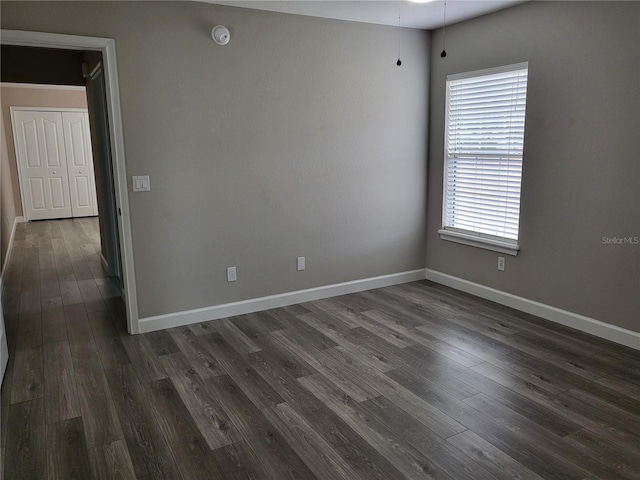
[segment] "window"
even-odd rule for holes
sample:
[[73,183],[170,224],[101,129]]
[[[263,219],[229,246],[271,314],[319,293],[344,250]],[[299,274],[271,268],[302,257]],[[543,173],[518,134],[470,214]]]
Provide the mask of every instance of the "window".
[[439,233],[443,239],[515,255],[519,249],[518,240],[520,197],[528,67],[526,63],[473,72],[447,76],[446,88],[445,158],[444,179],[443,226]]

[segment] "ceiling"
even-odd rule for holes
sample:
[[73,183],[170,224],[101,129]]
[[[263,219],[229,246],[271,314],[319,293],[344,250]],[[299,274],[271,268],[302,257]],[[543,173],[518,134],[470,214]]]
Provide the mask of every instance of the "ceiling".
[[[360,22],[396,26],[400,15],[400,25],[404,27],[429,30],[441,27],[443,23],[444,7],[444,0],[433,0],[426,3],[414,3],[410,1],[400,0],[390,1],[384,0],[271,0],[198,0],[210,3],[277,12]],[[446,0],[446,14],[447,24],[451,24],[500,10],[524,2],[524,0]]]

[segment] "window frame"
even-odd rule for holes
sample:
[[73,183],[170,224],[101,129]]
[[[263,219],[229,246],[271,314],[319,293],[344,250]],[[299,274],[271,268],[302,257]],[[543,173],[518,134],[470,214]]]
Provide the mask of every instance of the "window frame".
[[[485,76],[527,69],[527,90],[528,88],[528,74],[529,66],[527,61],[519,63],[461,73],[447,75],[446,82],[444,147],[443,152],[444,159],[443,168],[442,225],[438,232],[440,239],[457,243],[485,249],[516,256],[520,248],[519,242],[520,238],[520,204],[518,208],[518,237],[514,239],[492,235],[471,230],[462,229],[445,225],[447,217],[448,173],[450,160],[447,153],[450,117],[450,95],[449,82],[452,81]],[[520,190],[519,199],[522,199],[522,172],[520,172]],[[525,97],[525,118],[526,116],[526,95]],[[524,161],[524,147],[521,160]],[[523,147],[524,145],[524,129],[523,131]]]

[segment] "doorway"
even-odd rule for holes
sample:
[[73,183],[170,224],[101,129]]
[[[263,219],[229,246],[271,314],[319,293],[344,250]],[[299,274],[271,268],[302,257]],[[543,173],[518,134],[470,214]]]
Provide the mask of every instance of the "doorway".
[[[101,67],[103,72],[104,96],[102,107],[94,105],[104,110],[101,114],[104,118],[104,128],[103,137],[92,139],[96,142],[100,141],[109,147],[109,164],[107,168],[112,175],[113,193],[113,208],[114,216],[113,223],[116,233],[114,241],[118,248],[121,259],[121,273],[122,289],[127,321],[127,330],[132,334],[139,333],[137,303],[128,199],[123,139],[117,78],[117,71],[114,40],[110,39],[21,31],[1,30],[1,44],[8,45],[43,48],[101,54]],[[107,207],[99,205],[99,209]]]

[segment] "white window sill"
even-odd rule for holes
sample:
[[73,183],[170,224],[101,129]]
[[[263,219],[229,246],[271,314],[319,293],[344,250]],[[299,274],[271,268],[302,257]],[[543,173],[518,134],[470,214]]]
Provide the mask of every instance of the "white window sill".
[[485,237],[450,230],[440,229],[438,232],[442,240],[444,240],[489,250],[510,255],[516,256],[519,250],[519,246],[515,241],[503,240]]

